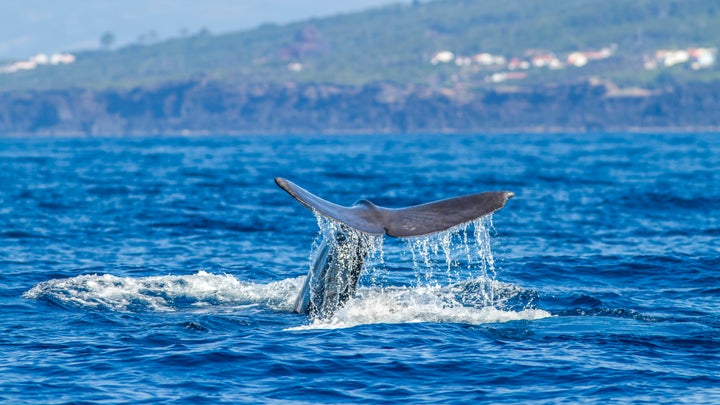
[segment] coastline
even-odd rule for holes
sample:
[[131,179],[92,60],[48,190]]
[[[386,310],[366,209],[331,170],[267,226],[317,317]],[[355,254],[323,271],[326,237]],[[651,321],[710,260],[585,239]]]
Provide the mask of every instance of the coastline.
[[594,132],[669,133],[720,132],[720,83],[701,83],[643,92],[620,93],[612,83],[594,81],[537,87],[505,89],[489,88],[465,88],[449,89],[407,84],[379,83],[363,86],[344,86],[328,84],[275,84],[231,85],[225,83],[193,80],[169,83],[152,88],[90,90],[76,89],[0,93],[0,137],[23,136],[168,136],[320,134],[329,135],[406,134],[435,134],[442,135],[484,133],[590,133]]
[[579,135],[599,133],[610,134],[633,134],[644,135],[663,134],[667,135],[720,134],[720,126],[712,127],[643,127],[609,128],[601,130],[587,130],[579,128],[564,128],[560,127],[544,128],[531,127],[521,128],[497,128],[457,131],[445,130],[403,133],[388,131],[378,131],[359,129],[355,131],[349,130],[342,131],[329,129],[311,133],[306,131],[262,132],[228,130],[208,131],[210,130],[196,131],[166,132],[166,133],[137,131],[125,133],[88,133],[76,131],[69,131],[55,132],[49,131],[27,132],[0,132],[0,139],[27,138],[145,138],[153,137],[168,138],[242,137],[279,137],[284,136],[307,137],[323,136],[328,137],[352,137],[377,135],[440,136],[483,135],[496,136],[507,136],[521,134],[539,135],[556,134],[575,134]]

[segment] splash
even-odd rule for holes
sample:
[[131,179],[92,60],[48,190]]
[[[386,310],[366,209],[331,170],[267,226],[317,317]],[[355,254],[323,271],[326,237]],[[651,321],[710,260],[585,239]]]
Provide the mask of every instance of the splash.
[[[354,327],[361,325],[384,323],[396,324],[425,322],[440,323],[460,323],[476,325],[481,324],[522,320],[535,320],[552,316],[547,311],[531,308],[518,310],[504,309],[493,306],[468,306],[457,300],[455,287],[427,286],[425,287],[400,287],[360,289],[357,295],[329,318],[314,319],[312,323],[288,329],[290,330],[333,329]],[[515,294],[505,296],[510,300]]]
[[311,263],[308,275],[299,295],[294,308],[296,312],[308,314],[311,318],[324,318],[330,316],[335,310],[343,305],[354,295],[367,258],[381,250],[382,236],[370,234],[358,231],[344,224],[324,218],[316,214],[320,231],[313,245]]
[[278,311],[289,311],[304,277],[263,284],[239,281],[231,275],[216,275],[201,271],[193,275],[177,276],[159,276],[135,278],[109,275],[84,275],[63,279],[55,279],[40,283],[25,293],[24,297],[30,299],[43,299],[64,307],[76,307],[127,312],[156,311],[162,312],[173,311],[188,307],[263,305]]
[[[330,316],[313,318],[309,323],[293,329],[342,328],[365,324],[429,322],[478,324],[519,320],[533,320],[551,316],[548,312],[532,307],[538,293],[496,280],[496,267],[491,248],[492,220],[484,218],[433,236],[406,239],[394,248],[384,244],[383,237],[354,232],[348,235],[368,251],[360,285],[352,298]],[[304,276],[264,284],[239,280],[231,275],[200,271],[194,274],[178,276],[122,277],[111,275],[87,275],[41,282],[25,293],[24,298],[45,300],[65,308],[86,308],[125,312],[155,311],[160,312],[224,308],[235,310],[251,306],[261,306],[277,312],[291,313],[305,280]],[[318,255],[324,241],[334,240],[341,224],[318,216],[319,233],[313,245],[310,262]],[[404,278],[410,281],[397,283]]]
[[[382,257],[383,235],[375,235],[355,230],[341,223],[314,212],[318,225],[319,231],[313,243],[309,258],[311,263],[318,255],[323,242],[336,243],[338,233],[349,239],[350,244],[362,246],[367,259],[373,258],[378,263],[384,263]],[[353,265],[356,263],[348,263],[348,265]]]
[[[310,323],[293,329],[331,329],[378,323],[445,322],[475,324],[521,320],[533,320],[551,316],[548,312],[533,308],[532,303],[538,294],[513,285],[496,281],[496,266],[491,247],[492,219],[488,216],[437,234],[427,236],[403,239],[399,254],[409,256],[414,282],[402,287],[388,287],[385,280],[390,272],[387,267],[382,236],[372,240],[372,249],[366,264],[362,286],[350,300],[329,316],[312,318]],[[341,224],[318,216],[320,231],[316,243],[327,242]],[[394,272],[400,271],[393,259]],[[312,262],[318,256],[310,256]],[[361,237],[366,234],[355,232]]]

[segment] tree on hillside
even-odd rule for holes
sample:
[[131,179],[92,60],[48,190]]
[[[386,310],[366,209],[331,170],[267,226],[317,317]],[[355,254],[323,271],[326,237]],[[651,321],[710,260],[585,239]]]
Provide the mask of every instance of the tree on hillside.
[[115,36],[112,32],[106,31],[100,38],[100,44],[103,49],[109,49],[114,45],[115,41]]
[[156,42],[159,38],[157,33],[155,30],[151,30],[146,33],[141,34],[138,38],[138,42],[142,44],[150,44]]

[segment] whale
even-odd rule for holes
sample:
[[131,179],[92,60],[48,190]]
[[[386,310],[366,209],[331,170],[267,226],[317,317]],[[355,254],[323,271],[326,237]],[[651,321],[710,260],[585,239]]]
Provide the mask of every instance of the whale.
[[276,177],[275,183],[301,204],[313,212],[331,221],[334,225],[328,235],[324,235],[317,248],[316,254],[294,304],[293,311],[319,319],[328,318],[354,296],[368,254],[372,251],[373,243],[378,237],[408,238],[425,236],[444,231],[491,214],[504,207],[508,200],[515,195],[509,191],[492,191],[454,197],[402,208],[388,208],[379,206],[367,200],[362,199],[349,206],[340,205],[327,201],[284,178]]

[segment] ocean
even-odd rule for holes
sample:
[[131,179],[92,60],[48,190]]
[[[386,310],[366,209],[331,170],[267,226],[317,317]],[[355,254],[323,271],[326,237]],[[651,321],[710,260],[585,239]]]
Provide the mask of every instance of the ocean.
[[[301,136],[45,138],[0,138],[0,380],[0,403],[82,404],[97,403],[333,403],[720,403],[720,136],[716,134],[594,134],[570,134]],[[493,215],[433,236],[404,239],[383,237],[366,264],[356,296],[327,318],[311,318],[291,311],[320,239],[323,222],[273,183],[279,175],[330,201],[347,206],[363,198],[385,207],[403,207],[470,193],[507,189],[516,195]]]

